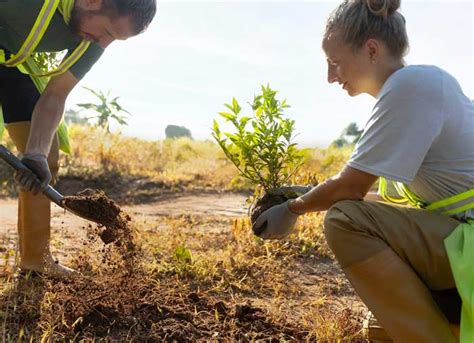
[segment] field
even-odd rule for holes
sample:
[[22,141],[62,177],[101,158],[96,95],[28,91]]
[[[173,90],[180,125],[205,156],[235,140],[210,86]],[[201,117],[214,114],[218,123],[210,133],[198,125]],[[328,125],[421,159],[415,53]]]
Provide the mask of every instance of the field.
[[[298,233],[280,242],[266,242],[252,235],[246,211],[253,191],[251,185],[242,180],[215,143],[184,139],[149,142],[116,135],[108,135],[91,127],[75,126],[70,129],[75,151],[69,156],[61,156],[62,167],[57,186],[63,194],[71,194],[85,188],[102,189],[132,217],[134,249],[130,251],[114,244],[104,246],[94,234],[94,226],[55,207],[53,211],[53,250],[61,261],[78,269],[83,274],[70,282],[58,282],[48,279],[15,279],[17,255],[16,250],[16,191],[11,179],[12,172],[2,164],[0,170],[3,181],[0,220],[0,334],[4,341],[76,340],[121,341],[229,341],[296,342],[307,341],[330,342],[342,341],[363,342],[362,321],[366,310],[344,277],[326,244],[322,230],[323,212],[304,216],[298,225]],[[338,172],[349,156],[350,149],[331,149],[309,151],[304,165],[292,182],[300,184],[317,183]]]

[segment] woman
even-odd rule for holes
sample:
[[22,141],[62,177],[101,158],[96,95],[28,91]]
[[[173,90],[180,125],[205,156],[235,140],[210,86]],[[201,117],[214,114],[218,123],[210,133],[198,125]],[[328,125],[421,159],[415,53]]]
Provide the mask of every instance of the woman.
[[[394,341],[407,342],[455,342],[456,338],[446,317],[433,299],[432,292],[456,292],[456,285],[444,242],[461,224],[474,218],[473,199],[466,199],[466,194],[474,188],[474,103],[465,96],[456,80],[446,72],[434,66],[405,66],[403,58],[409,47],[404,18],[398,11],[400,0],[346,0],[329,16],[322,44],[328,62],[328,82],[339,84],[351,96],[366,93],[374,97],[376,102],[369,120],[349,162],[341,172],[295,200],[270,208],[257,219],[254,226],[255,233],[263,238],[283,238],[291,232],[299,214],[314,211],[328,210],[324,224],[327,241],[348,278],[357,292]],[[461,193],[467,204],[450,216],[418,208],[433,203],[440,209],[438,201],[452,197]],[[391,205],[373,200],[381,200],[379,195],[389,200],[409,201],[415,207]],[[369,190],[380,177],[379,194],[368,194]],[[398,195],[395,200],[386,179],[395,184]]]

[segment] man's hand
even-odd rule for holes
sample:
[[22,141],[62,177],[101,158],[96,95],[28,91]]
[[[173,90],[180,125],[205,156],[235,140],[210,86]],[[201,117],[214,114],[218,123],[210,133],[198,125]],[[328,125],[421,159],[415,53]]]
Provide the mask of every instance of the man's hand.
[[294,229],[295,224],[299,215],[291,211],[288,207],[288,200],[286,202],[272,207],[263,212],[256,220],[252,227],[254,234],[264,239],[282,239],[289,235]]
[[46,156],[38,154],[25,154],[21,160],[21,161],[27,168],[18,170],[15,175],[15,179],[24,190],[31,192],[36,195],[47,188],[52,178]]

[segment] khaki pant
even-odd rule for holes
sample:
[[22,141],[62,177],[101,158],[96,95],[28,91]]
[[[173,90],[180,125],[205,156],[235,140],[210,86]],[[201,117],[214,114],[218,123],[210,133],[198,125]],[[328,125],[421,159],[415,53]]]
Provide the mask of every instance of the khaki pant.
[[324,224],[326,237],[329,245],[342,267],[344,272],[358,294],[393,340],[400,342],[456,342],[456,335],[447,318],[433,298],[433,291],[451,290],[455,288],[455,284],[443,241],[459,224],[457,220],[435,213],[417,209],[367,201],[341,201],[332,206],[328,211]]
[[350,201],[346,200],[337,203],[331,207],[327,213],[324,224],[326,238],[340,265],[344,268],[367,259],[389,246],[403,261],[411,267],[431,290],[441,290],[455,288],[455,284],[443,241],[460,223],[455,219],[436,213],[423,210],[371,201]]
[[[20,191],[18,209],[18,226],[20,257],[20,268],[28,270],[43,271],[45,259],[50,257],[50,252],[49,248],[50,240],[50,234],[51,204],[49,199],[42,194],[34,195],[29,192]],[[15,144],[19,152],[23,153],[25,151],[30,129],[30,122],[16,122],[5,125],[10,137]],[[58,165],[59,153],[57,136],[55,137],[48,158],[48,164],[54,180],[58,171]]]

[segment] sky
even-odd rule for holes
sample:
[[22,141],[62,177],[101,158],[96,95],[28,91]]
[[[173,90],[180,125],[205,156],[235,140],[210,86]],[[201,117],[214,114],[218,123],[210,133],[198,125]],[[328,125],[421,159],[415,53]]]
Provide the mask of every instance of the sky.
[[[114,127],[126,135],[151,140],[164,139],[165,127],[170,124],[184,126],[190,129],[195,139],[210,139],[212,122],[224,108],[223,104],[229,102],[235,97],[241,104],[243,113],[250,116],[251,110],[247,104],[260,89],[260,85],[267,85],[279,91],[278,98],[287,100],[291,107],[284,112],[296,122],[297,143],[306,147],[325,147],[333,141],[350,122],[355,122],[362,128],[368,119],[375,100],[366,94],[351,98],[339,85],[327,83],[326,58],[321,48],[321,39],[327,16],[341,1],[169,1],[158,1],[158,10],[156,18],[145,33],[125,41],[118,41],[109,46],[102,57],[73,91],[67,100],[67,108],[77,109],[76,104],[95,100],[82,86],[104,91],[110,90],[112,95],[119,96],[119,103],[131,113],[126,127]],[[457,78],[465,94],[474,99],[474,29],[473,25],[474,11],[473,1],[414,1],[404,0],[400,11],[406,17],[410,51],[406,58],[407,64],[429,64],[441,67]]]

